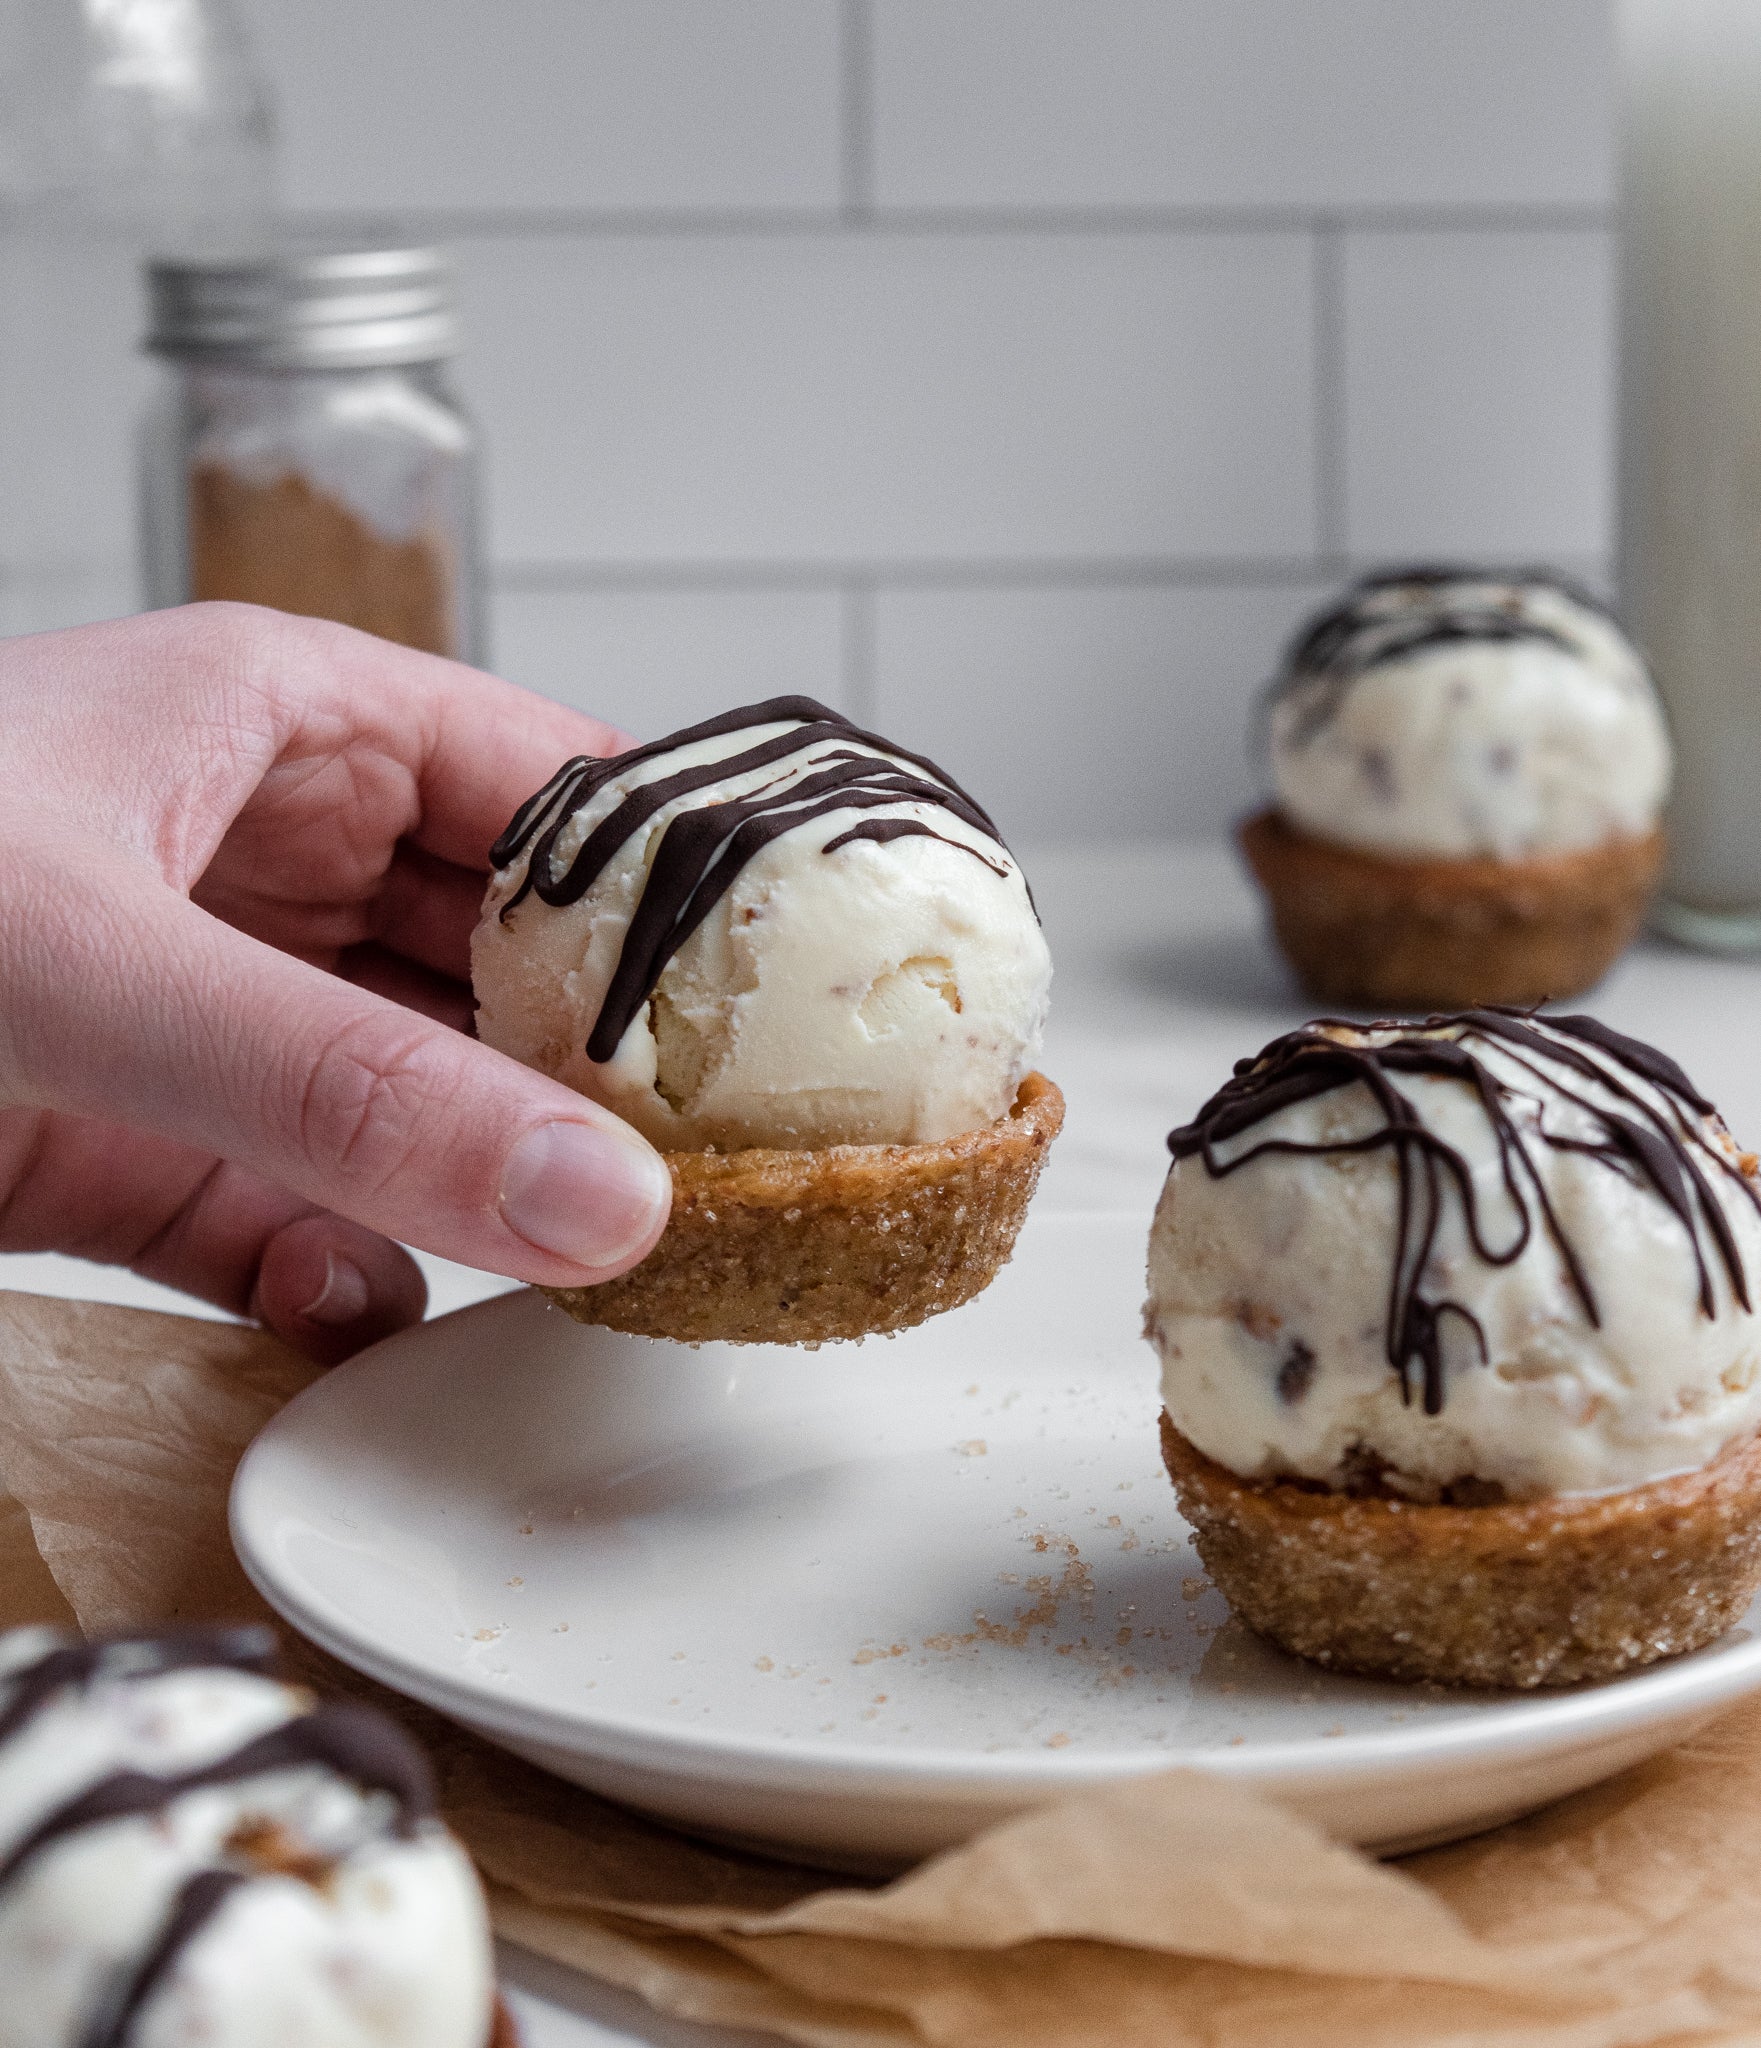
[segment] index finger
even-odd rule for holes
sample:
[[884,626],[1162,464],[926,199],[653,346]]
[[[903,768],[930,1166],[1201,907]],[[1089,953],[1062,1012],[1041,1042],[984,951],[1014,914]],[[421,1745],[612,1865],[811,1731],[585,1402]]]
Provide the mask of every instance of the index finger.
[[[574,755],[614,755],[633,743],[619,728],[482,670],[320,622],[300,621],[321,640],[328,685],[322,710],[351,727],[350,743],[384,750],[415,778],[416,814],[406,836],[426,853],[479,874],[488,872],[488,850],[520,805]],[[309,682],[284,705],[295,727],[306,724],[315,708]]]

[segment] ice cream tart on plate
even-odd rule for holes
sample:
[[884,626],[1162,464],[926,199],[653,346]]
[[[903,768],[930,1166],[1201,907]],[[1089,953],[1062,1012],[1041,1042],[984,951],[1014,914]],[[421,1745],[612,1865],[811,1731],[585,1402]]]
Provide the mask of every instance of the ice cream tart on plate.
[[1600,1678],[1711,1642],[1745,1611],[1761,1579],[1761,1186],[1756,1165],[1672,1059],[1589,1018],[1485,1009],[1408,1024],[1315,1022],[1251,1057],[1169,1142],[1174,1157],[1151,1232],[1146,1329],[1163,1362],[1163,1454],[1207,1570],[1245,1621],[1290,1651],[1342,1670],[1465,1684],[1524,1687]]

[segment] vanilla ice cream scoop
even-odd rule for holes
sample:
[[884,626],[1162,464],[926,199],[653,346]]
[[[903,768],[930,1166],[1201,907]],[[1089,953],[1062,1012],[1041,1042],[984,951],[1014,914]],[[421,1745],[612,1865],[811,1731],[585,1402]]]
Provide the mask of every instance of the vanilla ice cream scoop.
[[1652,832],[1668,792],[1673,758],[1664,718],[1644,662],[1605,609],[1564,580],[1538,572],[1407,570],[1366,578],[1306,629],[1290,651],[1270,701],[1271,762],[1278,804],[1288,822],[1318,838],[1394,858],[1523,858],[1574,851]]
[[47,1628],[0,1635],[0,2048],[403,2048],[486,2048],[493,2020],[492,1953],[483,1899],[467,1857],[434,1816],[426,1761],[395,1725],[367,1707],[322,1703],[268,1675],[274,1642],[265,1629],[197,1630],[86,1645]]
[[1008,1113],[1039,1047],[1050,982],[1050,960],[1023,875],[983,809],[936,766],[858,728],[808,698],[786,697],[743,708],[609,760],[574,759],[522,808],[490,855],[495,871],[472,947],[479,1033],[485,1042],[605,1104],[659,1146],[675,1151],[931,1142],[985,1127]]
[[1479,1501],[1615,1491],[1702,1466],[1761,1425],[1761,1181],[1713,1108],[1667,1057],[1588,1018],[1485,1009],[1419,1024],[1312,1024],[1267,1046],[1168,1141],[1174,1158],[1151,1231],[1146,1328],[1162,1359],[1164,1404],[1174,1428],[1214,1462],[1245,1478],[1307,1479],[1343,1492],[1385,1487],[1419,1500]]

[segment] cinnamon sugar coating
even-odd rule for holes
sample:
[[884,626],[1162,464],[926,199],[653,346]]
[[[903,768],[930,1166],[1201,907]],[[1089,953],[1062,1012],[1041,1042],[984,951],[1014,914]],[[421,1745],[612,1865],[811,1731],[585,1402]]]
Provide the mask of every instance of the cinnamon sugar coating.
[[1271,808],[1247,820],[1238,831],[1242,849],[1268,900],[1277,941],[1307,990],[1323,1000],[1374,1009],[1421,1010],[1495,1003],[1527,1004],[1574,995],[1597,982],[1638,932],[1665,852],[1661,830],[1580,851],[1505,861],[1488,857],[1422,860],[1372,855],[1310,836]]
[[1242,1620],[1281,1647],[1331,1669],[1404,1680],[1505,1688],[1563,1685],[1598,1679],[1705,1646],[1742,1618],[1761,1583],[1761,1435],[1740,1439],[1703,1469],[1616,1493],[1468,1506],[1418,1504],[1393,1497],[1355,1497],[1289,1481],[1247,1482],[1208,1459],[1177,1432],[1164,1411],[1161,1422],[1162,1454],[1206,1569]]
[[675,1197],[667,1229],[647,1260],[624,1276],[592,1287],[542,1290],[575,1319],[630,1333],[687,1342],[814,1344],[900,1330],[973,1299],[1008,1260],[1065,1105],[1058,1087],[1038,1072],[1024,1079],[1010,1114],[979,1131],[918,1145],[837,1145],[802,1151],[755,1148],[726,1153],[668,1152]]

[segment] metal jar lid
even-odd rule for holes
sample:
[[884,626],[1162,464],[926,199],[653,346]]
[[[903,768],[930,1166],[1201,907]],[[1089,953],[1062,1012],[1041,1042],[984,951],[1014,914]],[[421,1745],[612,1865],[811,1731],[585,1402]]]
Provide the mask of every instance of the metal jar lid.
[[358,368],[432,362],[452,355],[457,345],[449,261],[432,248],[289,250],[247,260],[175,259],[149,265],[150,325],[145,346],[160,355],[244,366],[293,369]]

